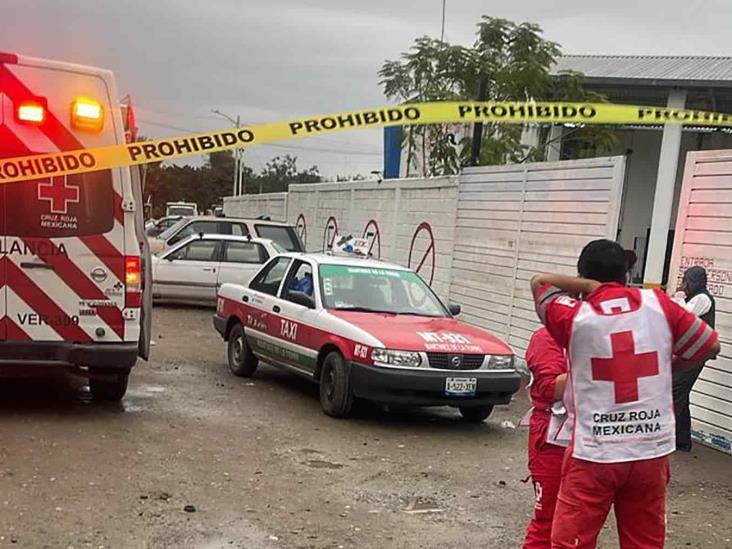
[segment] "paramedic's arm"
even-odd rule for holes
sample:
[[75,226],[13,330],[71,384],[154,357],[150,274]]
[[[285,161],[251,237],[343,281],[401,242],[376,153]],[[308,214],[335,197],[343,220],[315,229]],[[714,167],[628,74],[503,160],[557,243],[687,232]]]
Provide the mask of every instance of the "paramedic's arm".
[[564,393],[566,385],[567,379],[567,373],[558,375],[555,380],[554,397],[554,401],[558,401],[562,400]]
[[549,285],[572,295],[589,294],[601,285],[596,281],[572,276],[557,274],[538,274],[533,277],[530,283],[535,300],[542,287]]
[[695,315],[671,300],[666,294],[657,290],[656,294],[664,311],[673,334],[673,352],[675,356],[673,363],[673,369],[685,369],[701,364],[705,361],[715,358],[721,350],[717,332]]
[[527,365],[532,374],[532,385],[545,401],[552,401],[561,400],[566,382],[566,358],[563,350],[546,330],[538,330],[531,338],[526,354]]

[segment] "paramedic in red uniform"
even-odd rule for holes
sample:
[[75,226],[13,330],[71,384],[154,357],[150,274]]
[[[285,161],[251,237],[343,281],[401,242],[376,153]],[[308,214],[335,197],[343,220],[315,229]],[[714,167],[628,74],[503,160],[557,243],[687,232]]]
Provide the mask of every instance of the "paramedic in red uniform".
[[[607,240],[590,242],[583,250],[578,261],[579,278],[562,275],[536,275],[531,282],[539,317],[557,342],[567,350],[574,422],[572,440],[563,465],[561,486],[552,529],[552,548],[596,548],[597,537],[614,503],[621,549],[655,549],[664,547],[666,491],[670,475],[668,456],[675,448],[675,431],[672,395],[672,359],[675,355],[674,368],[688,368],[717,355],[720,349],[717,333],[700,319],[674,302],[661,290],[642,290],[626,287],[626,259],[621,245]],[[572,295],[583,295],[582,301],[574,299]]]
[[526,352],[526,362],[533,376],[529,390],[533,406],[529,424],[528,464],[536,496],[534,515],[528,526],[523,549],[549,549],[554,512],[561,479],[561,466],[565,451],[566,444],[556,439],[561,431],[549,428],[555,423],[552,419],[560,415],[561,401],[566,382],[567,365],[564,351],[554,340],[545,328],[541,328],[533,334]]

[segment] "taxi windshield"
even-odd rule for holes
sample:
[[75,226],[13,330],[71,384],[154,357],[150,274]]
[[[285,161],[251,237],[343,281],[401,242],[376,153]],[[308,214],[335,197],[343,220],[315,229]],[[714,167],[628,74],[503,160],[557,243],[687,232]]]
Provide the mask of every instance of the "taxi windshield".
[[319,268],[321,283],[321,291],[325,308],[337,310],[365,312],[376,312],[400,315],[410,315],[436,317],[444,317],[449,316],[444,306],[420,276],[412,271],[366,267],[347,265],[323,264]]

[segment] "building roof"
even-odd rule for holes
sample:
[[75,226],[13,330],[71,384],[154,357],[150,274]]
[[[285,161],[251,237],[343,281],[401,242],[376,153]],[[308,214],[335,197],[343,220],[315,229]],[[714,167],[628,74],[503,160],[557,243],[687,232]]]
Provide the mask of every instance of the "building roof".
[[732,87],[732,57],[689,56],[581,55],[564,55],[558,59],[552,73],[569,70],[577,71],[583,73],[587,82],[614,84],[626,83],[631,84],[646,84],[656,86],[685,86]]

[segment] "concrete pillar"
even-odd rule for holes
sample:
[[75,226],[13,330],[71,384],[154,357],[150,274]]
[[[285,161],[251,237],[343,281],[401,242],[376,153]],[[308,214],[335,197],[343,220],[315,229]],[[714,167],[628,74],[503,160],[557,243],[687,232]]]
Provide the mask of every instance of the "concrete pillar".
[[526,124],[523,128],[521,136],[521,145],[526,149],[539,146],[539,126],[535,124]]
[[[682,126],[678,124],[665,124],[663,132],[653,206],[650,235],[647,250],[644,280],[645,287],[659,287],[662,281],[663,270],[673,203],[682,132]],[[671,108],[685,108],[686,90],[674,88],[669,93],[667,106]]]
[[555,162],[560,160],[560,156],[563,133],[564,133],[564,126],[560,124],[551,125],[551,128],[548,136],[545,159],[550,162]]

